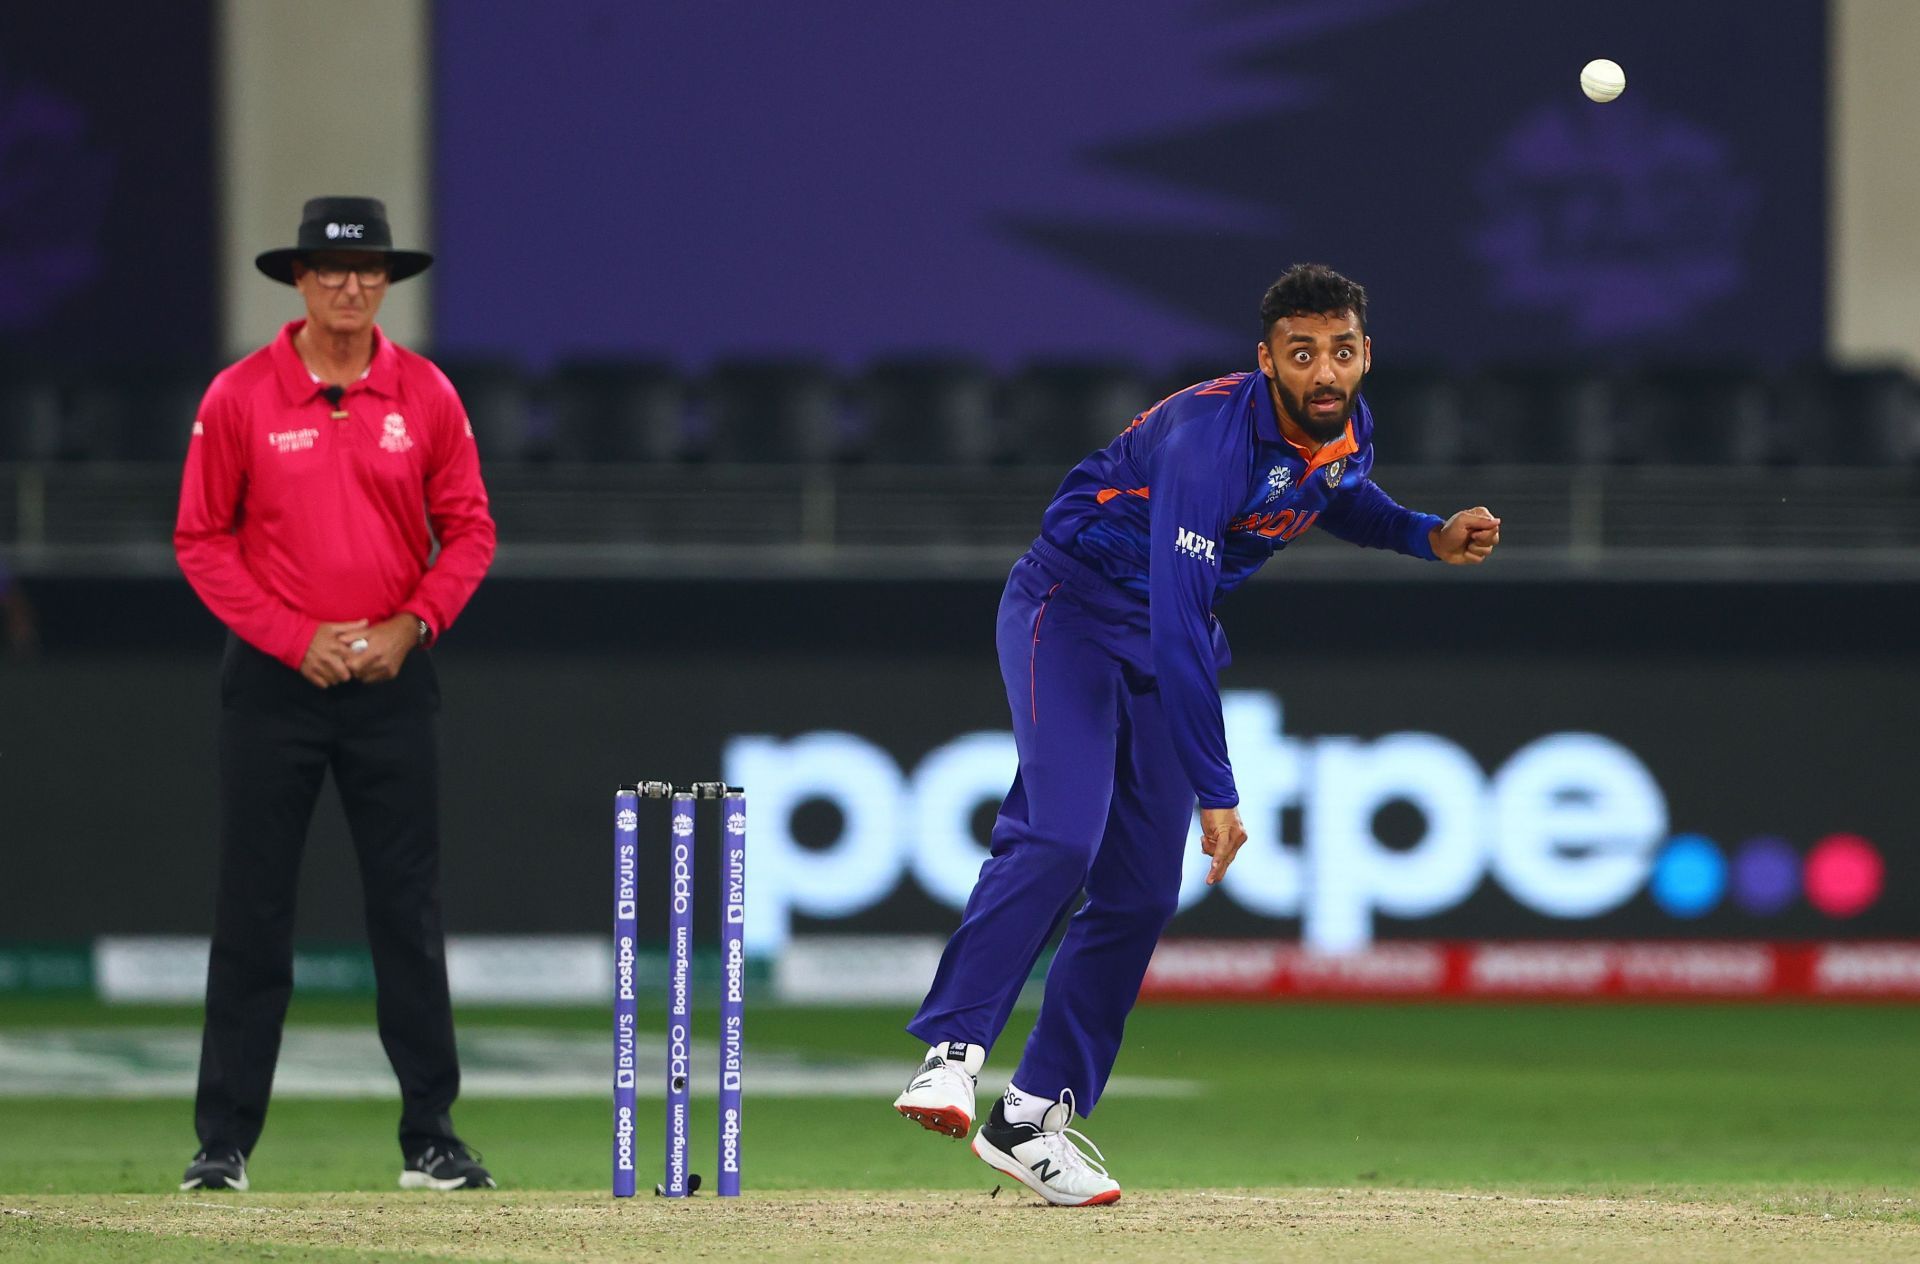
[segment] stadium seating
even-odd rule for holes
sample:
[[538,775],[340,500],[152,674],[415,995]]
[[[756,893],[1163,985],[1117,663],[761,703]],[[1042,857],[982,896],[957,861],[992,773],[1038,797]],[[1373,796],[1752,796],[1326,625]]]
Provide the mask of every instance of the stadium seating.
[[1782,459],[1796,464],[1866,466],[1911,465],[1920,460],[1920,386],[1898,369],[1810,365],[1786,374],[1777,385],[1773,441]]
[[507,360],[447,358],[437,362],[460,396],[484,460],[518,460],[533,454],[530,441],[535,412],[532,384],[516,365]]
[[1454,465],[1485,458],[1489,446],[1481,436],[1468,436],[1464,392],[1458,379],[1438,371],[1398,366],[1370,373],[1362,390],[1382,430],[1380,441],[1395,460],[1430,465]]
[[874,463],[983,466],[993,458],[994,380],[985,367],[969,360],[927,357],[886,360],[873,365],[860,382],[856,403],[863,423],[856,439],[858,453]]
[[717,365],[705,383],[704,401],[708,433],[704,448],[714,461],[745,463],[821,462],[839,459],[848,454],[845,418],[845,402],[839,381],[823,364],[804,360],[729,361]]
[[1626,460],[1634,464],[1755,466],[1774,463],[1778,459],[1773,422],[1773,401],[1766,380],[1749,372],[1726,367],[1691,366],[1649,369],[1627,384],[1615,415],[1621,420],[1621,433],[1632,446]]
[[[903,354],[848,373],[805,359],[734,360],[701,374],[643,357],[582,359],[534,373],[508,359],[447,357],[439,361],[461,395],[487,462],[664,465],[697,462],[758,465],[843,463],[962,470],[1012,466],[1060,468],[1112,440],[1143,408],[1216,372],[1216,361],[1178,365],[1150,374],[1123,362],[1044,359],[1001,374],[967,357]],[[1381,427],[1383,457],[1396,465],[1426,467],[1808,467],[1907,468],[1920,464],[1920,384],[1899,368],[1807,365],[1766,373],[1724,365],[1654,366],[1614,370],[1533,364],[1459,369],[1394,363],[1369,375],[1364,390]],[[211,373],[198,365],[108,366],[77,373],[16,360],[0,363],[0,462],[175,462],[184,451],[189,421]]]
[[1105,362],[1060,360],[1034,362],[1012,378],[1005,387],[994,448],[997,460],[1019,464],[1071,464],[1093,449],[1103,446],[1156,400],[1141,374],[1129,366]]
[[658,362],[597,360],[561,364],[552,375],[546,395],[545,427],[530,428],[526,446],[534,455],[574,462],[664,462],[690,458],[700,450],[689,425],[687,384],[674,368]]
[[0,363],[0,461],[40,461],[53,459],[59,455],[61,402],[59,385],[51,376],[37,372],[29,365],[17,362]]

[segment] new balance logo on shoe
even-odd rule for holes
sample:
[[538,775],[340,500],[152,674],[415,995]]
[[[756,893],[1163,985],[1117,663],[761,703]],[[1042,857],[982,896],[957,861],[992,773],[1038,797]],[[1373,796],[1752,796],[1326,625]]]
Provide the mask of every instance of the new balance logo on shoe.
[[1008,1120],[1004,1108],[996,1108],[973,1138],[972,1151],[992,1168],[1017,1180],[1052,1205],[1082,1207],[1112,1204],[1121,1197],[1120,1185],[1107,1174],[1099,1151],[1085,1136],[1068,1125],[1073,1117],[1074,1094],[1064,1089],[1040,1126]]
[[946,1052],[960,1056],[947,1059],[934,1049],[914,1074],[907,1087],[893,1102],[898,1113],[930,1130],[953,1138],[965,1138],[974,1121],[976,1080],[966,1068],[964,1058],[966,1046],[950,1041]]

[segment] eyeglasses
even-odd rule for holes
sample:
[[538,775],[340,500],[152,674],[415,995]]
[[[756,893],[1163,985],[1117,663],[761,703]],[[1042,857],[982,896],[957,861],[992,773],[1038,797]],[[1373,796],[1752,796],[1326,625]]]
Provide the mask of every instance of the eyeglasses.
[[372,289],[385,285],[389,279],[389,267],[385,262],[365,264],[349,268],[338,264],[309,262],[307,265],[318,283],[324,288],[335,289],[343,287],[349,274],[356,276],[362,289]]

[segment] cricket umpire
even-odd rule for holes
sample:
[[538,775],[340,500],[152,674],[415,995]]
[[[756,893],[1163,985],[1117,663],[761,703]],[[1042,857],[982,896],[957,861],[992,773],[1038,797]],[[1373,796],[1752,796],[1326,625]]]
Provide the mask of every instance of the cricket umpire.
[[383,202],[367,197],[316,197],[305,204],[295,246],[259,254],[259,271],[299,291],[307,316],[214,378],[191,430],[174,539],[179,565],[199,597],[230,631],[218,687],[219,868],[195,1119],[200,1146],[180,1188],[247,1190],[246,1164],[264,1124],[290,994],[298,872],[314,805],[331,768],[357,852],[377,987],[378,1032],[401,1088],[402,1188],[492,1188],[493,1178],[455,1133],[449,1112],[460,1087],[440,907],[435,671],[427,648],[449,629],[489,568],[496,540],[471,428],[449,380],[428,360],[391,342],[374,321],[389,286],[426,270],[430,254],[394,248]]

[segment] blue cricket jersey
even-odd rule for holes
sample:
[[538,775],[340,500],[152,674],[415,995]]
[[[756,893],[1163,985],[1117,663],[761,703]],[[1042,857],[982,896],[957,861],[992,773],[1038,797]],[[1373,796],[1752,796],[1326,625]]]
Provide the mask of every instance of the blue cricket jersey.
[[1201,807],[1230,807],[1239,802],[1226,746],[1212,642],[1215,597],[1239,586],[1277,552],[1315,524],[1348,542],[1434,560],[1428,534],[1442,519],[1401,507],[1371,481],[1373,416],[1361,398],[1345,433],[1310,456],[1282,436],[1265,375],[1246,371],[1189,387],[1154,405],[1105,448],[1090,455],[1069,473],[1043,517],[1042,537],[1149,605],[1151,656],[1165,715]]

